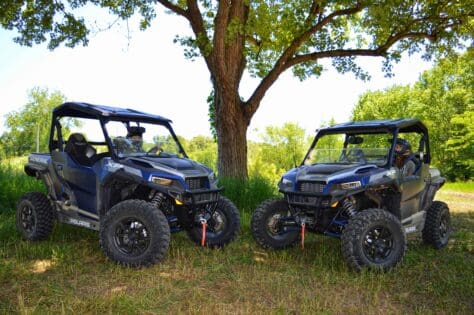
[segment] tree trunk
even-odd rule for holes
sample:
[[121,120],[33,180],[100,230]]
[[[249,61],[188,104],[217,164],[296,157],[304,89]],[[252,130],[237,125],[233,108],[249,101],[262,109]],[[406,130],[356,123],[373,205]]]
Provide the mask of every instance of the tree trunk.
[[236,90],[231,90],[224,93],[222,87],[215,85],[215,99],[216,121],[218,152],[218,170],[219,176],[247,179],[248,175],[247,170],[247,129],[250,121],[245,115],[244,104],[240,99]]

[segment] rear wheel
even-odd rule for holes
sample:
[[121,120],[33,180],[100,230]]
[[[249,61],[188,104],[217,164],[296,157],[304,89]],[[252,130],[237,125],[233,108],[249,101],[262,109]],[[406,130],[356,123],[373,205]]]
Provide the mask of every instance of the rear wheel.
[[434,201],[430,207],[427,212],[425,224],[424,228],[422,232],[422,237],[424,242],[431,245],[437,249],[441,248],[447,245],[449,240],[451,226],[450,221],[450,216],[449,209],[446,203],[439,201]]
[[405,253],[406,247],[406,238],[400,222],[395,216],[388,212],[380,209],[369,209],[361,212],[352,218],[348,223],[342,232],[341,239],[342,254],[350,267],[355,270],[360,270],[364,268],[387,270],[398,264],[402,259]]
[[257,208],[253,214],[251,222],[251,230],[254,238],[263,248],[282,249],[295,245],[300,240],[300,233],[295,230],[289,230],[285,224],[288,221],[294,220],[287,202],[282,199],[275,199],[265,201]]
[[[206,220],[206,226],[205,245],[211,247],[221,247],[229,243],[237,237],[240,227],[240,215],[235,205],[227,198],[220,196],[215,208],[201,214]],[[195,219],[195,224],[188,232],[189,237],[197,244],[201,244],[202,240],[202,225]]]
[[48,198],[43,193],[35,192],[29,192],[22,196],[18,204],[16,212],[16,225],[23,238],[29,240],[42,240],[47,238],[51,234],[54,225],[55,213]]
[[101,221],[100,230],[100,245],[107,256],[112,260],[120,264],[133,267],[140,267],[154,264],[162,260],[165,256],[169,246],[170,238],[170,231],[167,219],[161,211],[157,209],[152,205],[142,200],[126,200],[112,207],[104,216]]

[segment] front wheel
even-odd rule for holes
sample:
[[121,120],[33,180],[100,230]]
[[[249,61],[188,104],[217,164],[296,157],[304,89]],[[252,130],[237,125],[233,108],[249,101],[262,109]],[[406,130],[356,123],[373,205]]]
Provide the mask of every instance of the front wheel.
[[406,238],[400,222],[395,216],[388,212],[380,209],[369,209],[361,212],[349,220],[341,235],[341,240],[342,254],[350,268],[359,271],[364,268],[387,270],[392,268],[398,264],[402,259],[406,250]]
[[430,207],[427,212],[425,224],[424,228],[422,231],[422,238],[424,242],[433,246],[434,248],[439,249],[447,245],[449,240],[450,230],[451,227],[450,222],[450,216],[449,209],[446,203],[439,201],[434,201]]
[[[203,214],[207,221],[206,225],[205,246],[214,247],[222,247],[235,239],[239,232],[240,228],[240,215],[235,205],[227,198],[220,196],[214,209],[211,208]],[[197,244],[201,244],[202,240],[202,225],[196,221],[193,227],[188,232],[189,237]]]
[[161,261],[164,257],[169,246],[170,238],[170,229],[166,218],[163,213],[152,205],[142,200],[127,200],[117,204],[108,211],[101,220],[100,229],[100,245],[107,256],[112,260],[120,264],[132,267],[137,267],[148,266]]
[[257,208],[253,214],[251,222],[251,231],[254,238],[258,244],[265,248],[280,249],[286,248],[295,245],[300,239],[300,233],[296,230],[290,229],[285,225],[289,221],[294,221],[294,219],[287,202],[282,199],[272,199],[264,202]]

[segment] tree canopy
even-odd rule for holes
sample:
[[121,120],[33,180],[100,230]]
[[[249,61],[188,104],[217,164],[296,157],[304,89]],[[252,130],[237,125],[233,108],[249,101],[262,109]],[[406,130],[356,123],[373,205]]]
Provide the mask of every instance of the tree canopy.
[[440,60],[434,68],[422,74],[419,80],[412,86],[397,86],[381,91],[368,92],[362,95],[353,111],[353,119],[358,120],[410,117],[421,119],[429,128],[431,149],[435,162],[450,179],[469,179],[474,177],[474,134],[472,130],[474,115],[474,49],[470,49],[466,53],[453,58]]
[[[367,79],[368,75],[357,63],[357,57],[381,57],[385,59],[384,70],[389,73],[392,62],[398,61],[404,51],[411,53],[422,53],[425,58],[443,56],[469,44],[473,37],[473,23],[474,9],[470,0],[443,1],[357,0],[328,1],[324,0],[220,0],[145,0],[123,1],[87,0],[42,0],[38,1],[21,0],[17,1],[5,1],[0,4],[0,25],[7,29],[16,30],[19,34],[15,41],[23,45],[32,45],[46,41],[52,50],[62,43],[70,47],[80,44],[87,45],[90,27],[79,9],[87,5],[93,5],[104,8],[120,19],[128,19],[136,14],[141,16],[140,29],[147,29],[156,15],[157,3],[189,23],[194,36],[177,36],[176,41],[185,46],[185,55],[189,58],[202,57],[206,63],[214,89],[214,107],[218,149],[218,168],[221,175],[247,177],[247,155],[246,132],[252,118],[268,90],[284,71],[291,69],[299,79],[320,75],[324,69],[321,60],[330,59],[334,67],[341,72],[352,72],[360,79]],[[247,99],[241,97],[239,87],[245,71],[261,80]]]
[[306,137],[305,130],[300,127],[295,123],[288,122],[281,126],[267,126],[263,132],[259,136],[259,141],[249,143],[249,173],[255,177],[261,177],[275,182],[280,179],[281,175],[288,170],[300,164],[303,159],[309,144],[309,138]]

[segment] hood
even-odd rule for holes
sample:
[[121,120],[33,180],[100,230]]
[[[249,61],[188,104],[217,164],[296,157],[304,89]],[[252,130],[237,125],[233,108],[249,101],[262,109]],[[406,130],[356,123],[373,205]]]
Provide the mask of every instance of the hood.
[[350,165],[330,164],[316,164],[314,165],[304,166],[301,168],[305,168],[305,173],[308,174],[323,175],[327,175],[339,172],[345,170],[349,169],[354,168],[354,165]]
[[323,181],[327,183],[335,181],[350,179],[363,176],[379,168],[373,164],[356,165],[352,164],[347,165],[343,164],[317,164],[315,165],[304,166],[299,169],[297,177],[297,181]]
[[212,172],[210,169],[199,163],[186,158],[171,157],[145,156],[143,157],[138,157],[128,158],[126,162],[128,165],[141,168],[146,168],[148,172],[156,170],[160,172],[167,173],[177,176],[185,178],[186,177],[191,177],[208,176]]
[[381,169],[373,164],[356,165],[352,164],[316,164],[314,165],[304,165],[293,169],[286,173],[283,177],[292,181],[313,181],[329,183],[333,181],[337,181],[366,176]]

